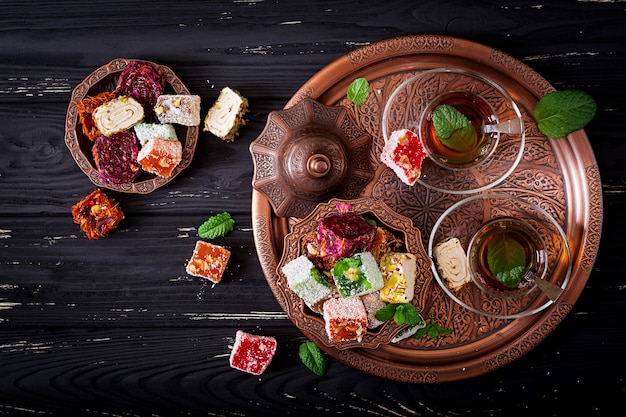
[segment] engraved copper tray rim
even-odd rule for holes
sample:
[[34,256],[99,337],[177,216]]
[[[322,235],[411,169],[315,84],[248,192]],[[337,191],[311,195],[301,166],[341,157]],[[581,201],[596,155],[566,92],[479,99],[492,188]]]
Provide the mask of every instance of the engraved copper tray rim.
[[[529,155],[534,158],[536,153],[550,148],[546,158],[555,158],[559,167],[548,174],[563,176],[562,191],[566,204],[562,207],[557,200],[547,201],[563,214],[558,220],[564,225],[573,257],[573,272],[570,282],[559,301],[545,310],[532,316],[500,322],[496,331],[487,334],[477,341],[450,347],[443,345],[414,350],[401,345],[387,345],[374,349],[360,349],[342,350],[320,346],[331,356],[363,372],[398,381],[416,383],[438,383],[470,378],[502,367],[527,353],[543,341],[566,317],[583,290],[597,256],[602,225],[602,200],[599,170],[587,137],[583,130],[572,133],[566,140],[545,139],[533,125],[527,131]],[[350,106],[345,100],[345,90],[354,77],[365,76],[369,80],[382,79],[426,68],[441,67],[468,67],[484,73],[505,87],[526,110],[531,109],[539,98],[554,89],[548,82],[525,64],[498,50],[466,40],[438,35],[408,35],[379,41],[357,49],[337,59],[322,69],[298,90],[285,106],[287,108],[307,97],[316,99],[326,104]],[[285,301],[273,288],[277,262],[282,252],[282,237],[288,232],[290,220],[276,217],[263,196],[253,189],[252,202],[254,237],[262,269],[279,303],[283,306]],[[522,196],[536,202],[545,197],[541,190],[520,188],[506,180],[497,190]],[[372,183],[378,181],[387,171],[380,166]],[[358,113],[372,110],[362,107],[351,111]],[[364,195],[372,192],[372,187],[365,190]],[[429,235],[429,230],[422,230],[424,235]],[[382,93],[373,89],[374,96]],[[314,338],[304,330],[306,336]]]
[[177,135],[183,146],[182,160],[173,171],[170,177],[166,178],[144,172],[134,183],[114,184],[105,183],[101,178],[96,168],[90,151],[92,142],[83,134],[78,118],[78,103],[88,95],[94,95],[103,91],[112,91],[110,87],[115,88],[114,77],[122,71],[131,62],[136,61],[151,64],[160,70],[164,77],[166,82],[165,94],[190,94],[189,90],[169,67],[146,60],[136,59],[116,58],[96,69],[73,89],[66,116],[65,127],[65,142],[79,168],[84,172],[94,185],[119,192],[127,193],[148,194],[171,181],[190,164],[193,158],[199,133],[199,126],[189,126],[175,125]]
[[[318,219],[328,214],[337,212],[336,204],[341,203],[347,203],[351,205],[350,212],[361,214],[371,214],[388,229],[402,235],[406,251],[416,256],[418,276],[431,275],[432,262],[423,245],[420,230],[414,226],[411,219],[398,214],[381,200],[370,197],[362,197],[351,200],[333,198],[326,202],[320,203],[305,217],[299,220],[291,226],[290,231],[284,238],[284,250],[276,271],[276,287],[289,302],[285,305],[287,309],[288,314],[300,329],[307,331],[311,338],[321,344],[341,350],[356,348],[364,348],[371,349],[376,348],[381,344],[388,344],[405,326],[399,327],[391,320],[374,329],[369,329],[360,341],[354,341],[332,342],[325,333],[324,321],[321,314],[312,312],[300,297],[291,290],[282,269],[284,265],[302,254],[301,242],[304,235],[309,232],[316,229]],[[420,286],[418,281],[415,286]]]

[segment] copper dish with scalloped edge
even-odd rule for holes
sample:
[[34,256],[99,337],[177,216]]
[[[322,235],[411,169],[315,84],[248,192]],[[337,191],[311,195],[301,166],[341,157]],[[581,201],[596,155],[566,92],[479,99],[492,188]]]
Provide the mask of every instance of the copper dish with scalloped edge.
[[[432,277],[431,267],[432,263],[423,246],[420,230],[415,227],[410,219],[395,212],[381,200],[367,197],[352,200],[332,199],[327,202],[318,204],[315,209],[304,218],[292,226],[291,231],[284,237],[284,245],[285,249],[276,271],[276,287],[283,295],[286,301],[285,305],[287,314],[296,326],[310,334],[318,343],[341,350],[356,348],[374,349],[381,345],[390,343],[394,336],[405,327],[397,326],[393,320],[389,320],[377,328],[368,330],[361,341],[354,341],[333,342],[326,335],[324,320],[321,315],[312,311],[297,294],[290,289],[285,275],[282,271],[283,265],[303,254],[301,241],[304,235],[316,229],[318,220],[329,214],[338,212],[336,207],[338,203],[345,203],[351,206],[350,211],[357,214],[365,214],[373,216],[379,223],[399,237],[403,238],[405,251],[416,256],[417,270],[415,288],[415,293],[420,293],[422,282],[429,281]],[[413,302],[419,311],[424,311],[415,298]]]
[[149,63],[159,69],[165,78],[166,84],[163,94],[190,94],[187,88],[171,69],[166,66],[139,59],[131,59],[117,58],[95,70],[73,89],[66,116],[65,129],[65,142],[78,166],[96,186],[125,193],[147,194],[163,186],[171,181],[190,164],[193,158],[199,133],[199,126],[188,126],[174,125],[176,133],[182,145],[182,159],[169,178],[161,177],[144,171],[134,182],[121,184],[113,184],[105,183],[101,178],[95,165],[91,151],[93,142],[83,134],[78,118],[78,104],[83,98],[107,91],[114,91],[120,74],[130,62],[136,61]]

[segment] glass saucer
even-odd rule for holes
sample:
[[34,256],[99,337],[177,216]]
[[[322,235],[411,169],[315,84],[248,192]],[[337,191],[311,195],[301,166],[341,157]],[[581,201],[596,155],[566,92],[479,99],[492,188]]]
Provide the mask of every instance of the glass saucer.
[[479,96],[489,104],[496,116],[496,123],[514,121],[519,127],[513,130],[520,133],[499,132],[494,136],[495,148],[491,147],[487,156],[479,159],[479,163],[455,168],[440,162],[433,154],[423,160],[420,178],[416,181],[430,189],[453,194],[465,194],[481,192],[500,184],[516,168],[522,157],[525,143],[525,135],[521,112],[517,104],[503,88],[483,75],[462,69],[444,68],[424,71],[408,79],[398,86],[386,103],[382,119],[383,136],[386,142],[393,131],[406,128],[421,136],[421,124],[425,113],[433,101],[445,94],[454,93],[462,94],[466,93]]

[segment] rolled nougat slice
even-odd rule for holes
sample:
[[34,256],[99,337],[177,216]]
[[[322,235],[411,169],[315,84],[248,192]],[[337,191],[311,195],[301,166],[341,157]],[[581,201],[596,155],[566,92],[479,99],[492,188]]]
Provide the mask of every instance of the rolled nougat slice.
[[116,133],[124,131],[132,127],[143,119],[144,115],[144,110],[142,106],[138,101],[131,97],[125,96],[120,96],[99,106],[93,113],[93,118],[97,128],[104,136],[110,136]]
[[216,101],[208,112],[204,120],[204,131],[208,131],[221,139],[229,141],[233,141],[238,132],[239,127],[245,124],[245,120],[243,116],[248,110],[248,101],[235,90],[225,86],[221,91]]
[[449,287],[454,290],[459,290],[462,286],[471,281],[471,277],[468,269],[467,256],[458,238],[452,237],[439,242],[433,249],[433,254],[435,258],[438,271]]

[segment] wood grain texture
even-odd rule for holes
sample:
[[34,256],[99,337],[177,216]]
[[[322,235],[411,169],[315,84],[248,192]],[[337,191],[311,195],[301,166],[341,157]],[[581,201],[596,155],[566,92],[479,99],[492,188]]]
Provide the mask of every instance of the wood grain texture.
[[[623,2],[591,1],[332,1],[248,1],[225,2],[163,1],[140,2],[0,1],[0,330],[0,415],[171,416],[316,416],[328,414],[374,416],[427,416],[604,415],[623,402],[626,385],[622,355],[626,348],[624,239],[626,199],[626,110],[622,101],[626,94],[626,13]],[[282,108],[303,83],[330,62],[356,48],[391,36],[428,32],[458,36],[496,47],[528,64],[557,88],[579,88],[588,91],[598,102],[598,114],[586,129],[603,179],[604,225],[599,253],[587,286],[570,315],[539,347],[503,368],[469,380],[433,385],[406,384],[372,377],[331,359],[325,376],[317,377],[300,363],[296,349],[305,339],[276,303],[261,270],[253,242],[250,206],[252,167],[248,146],[263,129],[269,111]],[[70,207],[95,188],[74,162],[63,141],[65,115],[72,88],[96,68],[116,57],[148,59],[171,67],[193,93],[201,96],[204,115],[224,85],[236,88],[251,101],[247,123],[234,143],[225,143],[202,131],[192,164],[170,184],[148,195],[113,194],[127,215],[122,225],[107,238],[89,242],[71,219]],[[197,228],[208,216],[228,210],[236,220],[234,231],[217,242],[234,251],[223,281],[217,285],[186,275],[184,267],[197,239]],[[237,328],[278,338],[279,350],[267,372],[257,377],[229,368],[228,358]]]

